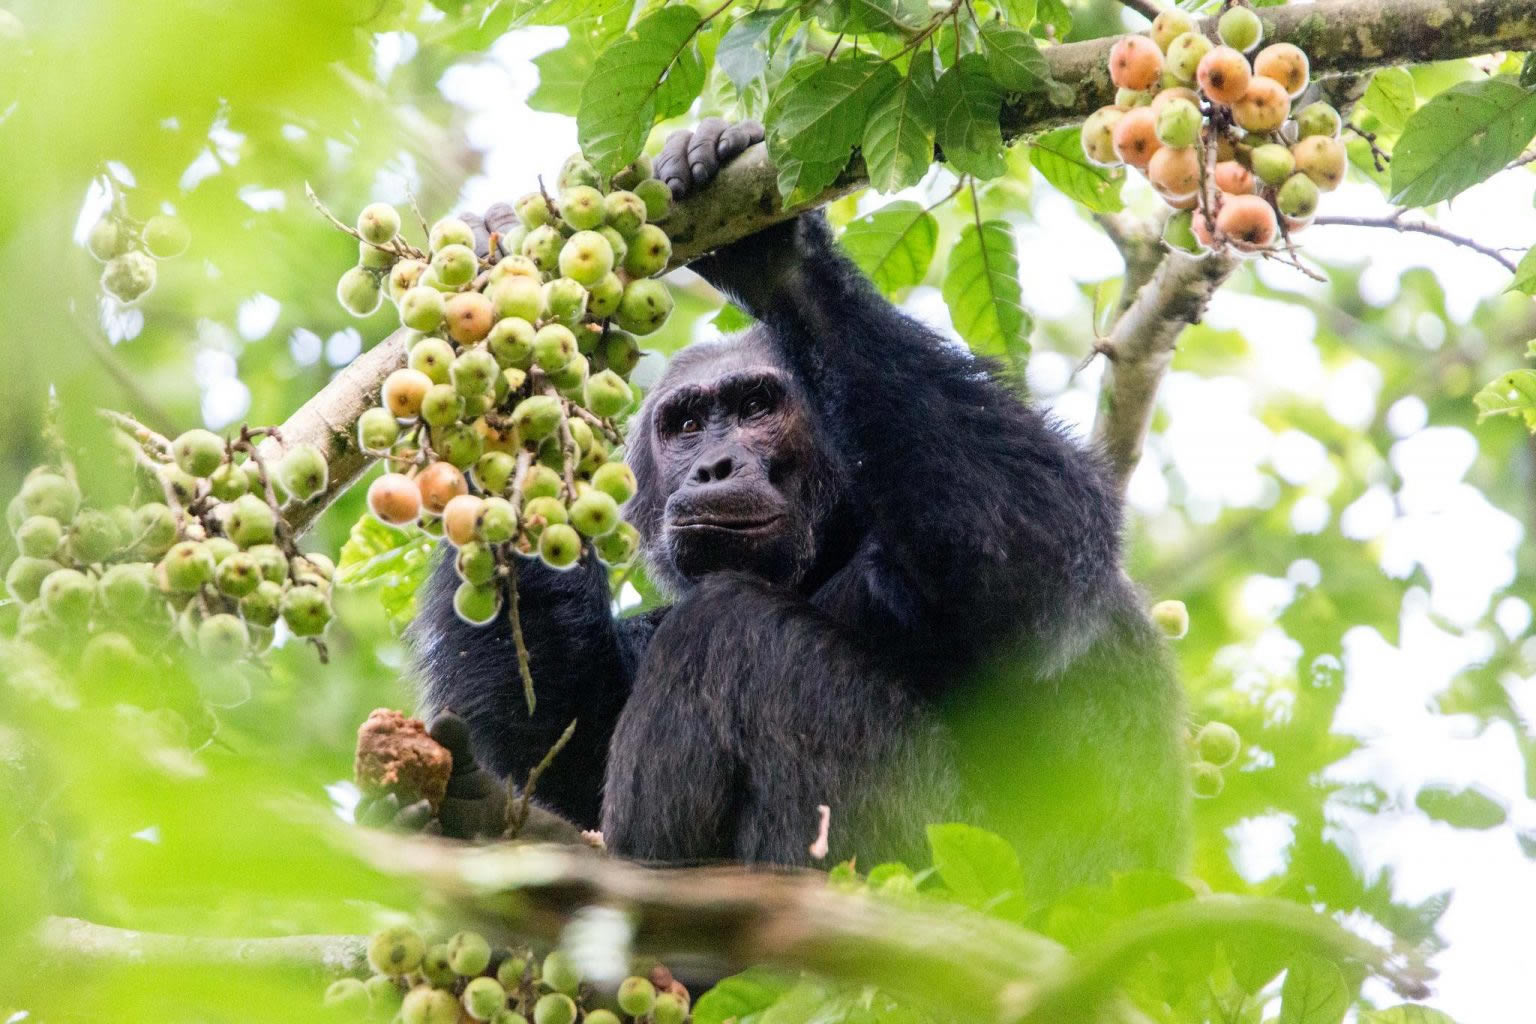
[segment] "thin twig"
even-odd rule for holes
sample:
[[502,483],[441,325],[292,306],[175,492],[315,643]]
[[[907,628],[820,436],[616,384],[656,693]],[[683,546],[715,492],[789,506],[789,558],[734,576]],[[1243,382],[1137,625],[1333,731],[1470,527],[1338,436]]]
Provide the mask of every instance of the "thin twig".
[[507,839],[515,839],[527,822],[532,799],[538,780],[573,736],[579,720],[573,719],[541,760],[529,773],[514,817],[508,829]]
[[1385,173],[1387,164],[1391,162],[1391,155],[1384,151],[1378,144],[1378,135],[1374,132],[1365,130],[1352,123],[1346,123],[1344,127],[1353,132],[1367,143],[1370,149],[1374,167],[1377,173]]
[[1122,5],[1150,20],[1154,19],[1162,12],[1163,7],[1154,0],[1118,0]]
[[1384,217],[1320,216],[1313,221],[1314,226],[1348,226],[1385,229],[1425,234],[1477,252],[1495,261],[1513,274],[1517,269],[1516,263],[1503,255],[1498,249],[1481,244],[1469,237],[1460,235],[1433,224],[1401,220],[1405,210],[1400,209],[1393,214]]
[[516,655],[519,672],[529,716],[533,716],[536,704],[536,699],[528,652],[522,628],[519,609],[518,576],[515,559],[507,561],[508,614]]

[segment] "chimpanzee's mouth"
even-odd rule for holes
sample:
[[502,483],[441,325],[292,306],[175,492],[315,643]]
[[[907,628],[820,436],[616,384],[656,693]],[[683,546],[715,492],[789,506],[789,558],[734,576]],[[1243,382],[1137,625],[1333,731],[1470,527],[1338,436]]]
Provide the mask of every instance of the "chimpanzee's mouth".
[[672,530],[693,532],[717,531],[749,535],[770,532],[783,518],[782,513],[769,516],[745,517],[737,517],[710,515],[695,515],[673,521]]

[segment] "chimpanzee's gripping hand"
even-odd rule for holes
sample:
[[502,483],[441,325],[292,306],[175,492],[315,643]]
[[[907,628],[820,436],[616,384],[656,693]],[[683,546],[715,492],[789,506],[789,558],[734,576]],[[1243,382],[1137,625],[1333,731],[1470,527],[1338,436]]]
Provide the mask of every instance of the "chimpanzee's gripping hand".
[[700,191],[714,180],[722,166],[764,138],[764,130],[758,122],[749,120],[730,124],[719,118],[704,119],[694,130],[680,130],[669,136],[654,164],[654,175],[669,186],[675,199],[681,200]]
[[401,807],[395,793],[363,799],[356,808],[355,819],[359,824],[410,831],[438,832],[450,838],[471,839],[499,837],[507,828],[507,800],[505,785],[477,763],[471,750],[467,725],[458,715],[445,711],[436,716],[427,729],[431,738],[448,750],[452,758],[452,767],[444,798],[434,818],[428,800],[423,799]]

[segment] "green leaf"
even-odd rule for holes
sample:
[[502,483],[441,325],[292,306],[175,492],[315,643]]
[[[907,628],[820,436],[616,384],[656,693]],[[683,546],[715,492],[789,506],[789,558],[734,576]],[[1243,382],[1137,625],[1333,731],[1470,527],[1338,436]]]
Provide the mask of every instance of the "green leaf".
[[405,623],[414,616],[415,594],[426,581],[430,568],[433,538],[418,528],[404,529],[388,525],[369,515],[363,515],[352,527],[339,555],[336,582],[340,587],[377,588],[381,604],[397,623]]
[[1123,170],[1103,168],[1089,162],[1082,152],[1079,128],[1068,126],[1042,135],[1029,143],[1031,163],[1049,182],[1065,194],[1095,212],[1113,212],[1123,207],[1120,191],[1124,176]]
[[539,72],[539,84],[528,97],[527,104],[531,109],[572,116],[577,115],[580,105],[582,87],[590,76],[597,58],[597,46],[591,37],[581,31],[573,31],[565,46],[551,50],[532,59]]
[[699,40],[697,36],[682,49],[657,91],[655,118],[664,119],[685,114],[701,93],[706,77],[705,62],[699,48]]
[[998,835],[970,825],[952,823],[927,826],[927,836],[935,867],[947,888],[963,901],[974,906],[981,906],[1003,895],[1023,891],[1024,881],[1017,853],[1009,843]]
[[696,11],[686,6],[667,6],[646,17],[601,53],[583,89],[577,117],[580,146],[587,157],[602,173],[613,174],[640,154],[658,109],[658,93],[676,61],[688,47],[701,21]]
[[985,355],[1022,355],[1028,352],[1027,337],[1030,321],[1022,306],[1014,235],[1010,226],[1004,221],[990,220],[965,225],[950,254],[942,289],[942,293],[957,331],[977,353]]
[[983,179],[998,177],[1006,172],[999,118],[1003,92],[987,71],[986,59],[979,54],[971,53],[962,56],[959,62],[940,77],[936,88],[937,140],[946,160],[958,171]]
[[1461,83],[1435,96],[1409,118],[1393,153],[1390,201],[1407,206],[1423,206],[1449,199],[1494,174],[1519,155],[1536,133],[1536,93],[1526,91],[1508,76]]
[[1282,986],[1278,1024],[1339,1024],[1351,1003],[1351,991],[1342,973],[1332,961],[1304,953],[1291,963]]
[[1465,788],[1458,788],[1442,783],[1431,783],[1420,788],[1415,799],[1416,806],[1429,817],[1461,829],[1484,830],[1502,825],[1507,819],[1507,810],[1503,803],[1483,788],[1474,784]]
[[745,329],[756,323],[755,319],[739,307],[732,303],[725,303],[711,321],[714,327],[723,333],[731,333]]
[[1072,26],[1072,18],[1071,13],[1064,0],[1038,0],[1037,6],[1036,19],[1039,24],[1052,26],[1056,40],[1065,39]]
[[1456,1024],[1452,1017],[1441,1011],[1415,1004],[1402,1004],[1391,1008],[1363,1012],[1360,1016],[1361,1024]]
[[842,247],[884,294],[889,295],[921,282],[926,275],[935,251],[938,234],[938,221],[917,202],[901,199],[850,223],[841,237]]
[[1036,0],[1002,0],[1000,7],[1003,14],[1009,24],[1021,30],[1027,30],[1033,25],[1036,15]]
[[1529,429],[1536,431],[1536,370],[1518,369],[1502,374],[1473,396],[1473,401],[1479,411],[1479,421],[1495,415],[1514,415],[1522,418]]
[[863,153],[871,186],[880,191],[895,191],[918,183],[933,161],[935,132],[934,105],[935,85],[931,61],[914,61],[909,75],[877,101],[869,116],[863,137]]
[[776,1004],[794,985],[792,979],[763,968],[752,968],[742,973],[723,979],[701,996],[692,1008],[693,1024],[724,1024],[729,1021],[747,1024],[758,1014]]
[[763,74],[767,67],[769,56],[769,35],[774,23],[783,13],[777,9],[766,9],[751,12],[737,19],[724,34],[716,50],[715,62],[738,89],[744,89]]
[[1524,253],[1518,264],[1512,281],[1507,290],[1515,290],[1530,295],[1536,295],[1536,246]]
[[816,18],[824,27],[833,32],[859,34],[874,32],[897,33],[919,27],[927,11],[926,5],[920,0],[822,0],[816,7]]
[[1373,113],[1389,131],[1400,132],[1409,118],[1414,112],[1416,104],[1413,76],[1405,69],[1400,67],[1388,67],[1375,73],[1362,99],[1364,106]]
[[876,101],[899,81],[899,73],[888,63],[862,54],[828,62],[816,58],[817,67],[787,83],[773,102],[774,119],[770,129],[786,145],[789,152],[802,160],[816,162],[845,161],[862,138],[865,124]]
[[980,33],[992,78],[1005,90],[1012,92],[1027,92],[1043,89],[1050,78],[1049,68],[1033,37],[1024,31],[993,22],[982,25]]

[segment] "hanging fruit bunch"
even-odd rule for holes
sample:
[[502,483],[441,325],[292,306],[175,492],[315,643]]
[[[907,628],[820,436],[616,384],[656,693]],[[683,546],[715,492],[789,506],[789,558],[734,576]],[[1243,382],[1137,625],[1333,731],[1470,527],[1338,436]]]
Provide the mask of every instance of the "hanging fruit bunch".
[[1322,193],[1334,190],[1342,182],[1347,161],[1339,112],[1320,101],[1293,111],[1292,104],[1310,84],[1307,53],[1287,42],[1263,46],[1263,23],[1247,6],[1232,4],[1217,19],[1216,43],[1200,32],[1193,17],[1180,9],[1165,9],[1153,22],[1150,36],[1132,35],[1117,40],[1109,54],[1109,73],[1117,90],[1116,103],[1096,110],[1083,124],[1081,140],[1087,158],[1103,166],[1129,165],[1145,173],[1158,195],[1174,210],[1163,235],[1169,244],[1192,253],[1230,247],[1248,255],[1277,248],[1312,221]]
[[173,258],[185,252],[190,243],[190,233],[185,224],[174,216],[158,214],[143,222],[130,218],[120,198],[92,227],[86,238],[87,248],[96,259],[104,264],[100,282],[103,290],[125,305],[135,302],[154,288],[158,273],[158,261]]
[[370,485],[367,505],[374,516],[391,525],[417,524],[453,543],[461,582],[454,608],[465,621],[479,625],[495,619],[504,602],[501,580],[514,574],[516,558],[536,558],[553,569],[572,569],[587,548],[610,567],[628,563],[638,550],[638,534],[618,513],[637,485],[625,463],[610,459],[635,398],[627,379],[642,354],[634,338],[661,328],[674,305],[665,284],[653,278],[667,270],[672,244],[655,221],[668,213],[671,193],[643,157],[607,181],[578,153],[564,162],[554,194],[531,192],[511,207],[498,203],[483,218],[491,237],[478,240],[469,222],[447,217],[430,227],[425,251],[401,238],[399,214],[386,203],[367,206],[356,222],[361,261],[340,278],[337,297],[356,316],[370,315],[387,293],[409,335],[407,363],[384,380],[378,407],[366,411],[358,423],[358,443],[366,453],[389,461],[389,470]]

